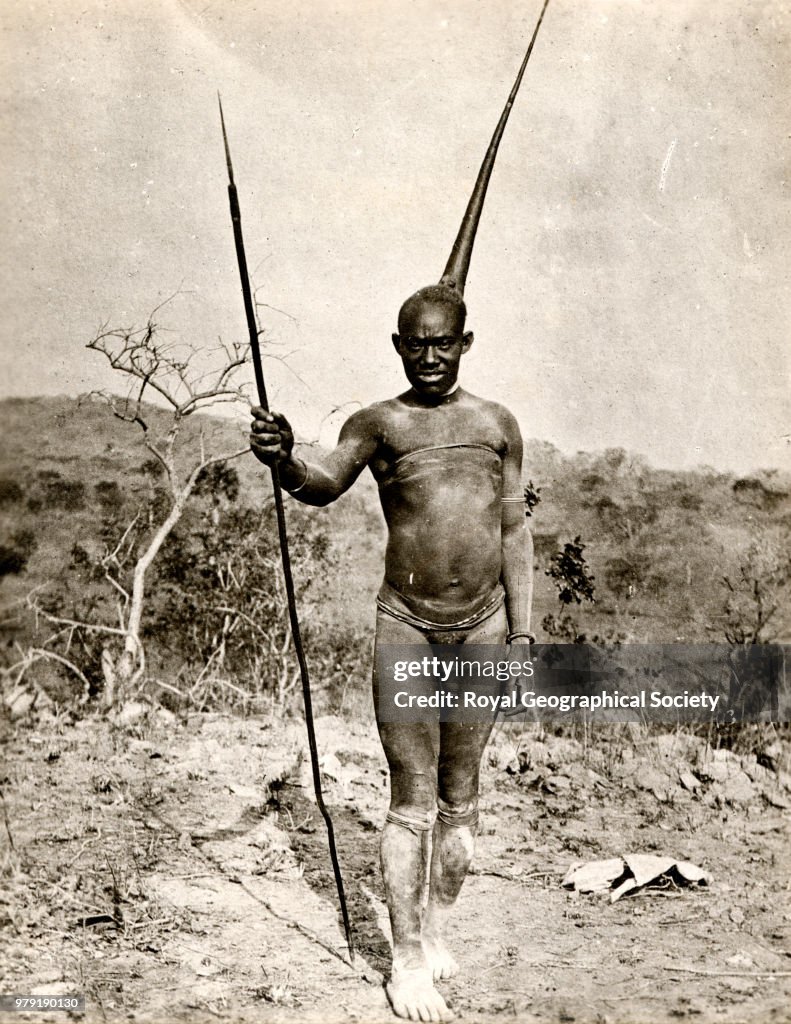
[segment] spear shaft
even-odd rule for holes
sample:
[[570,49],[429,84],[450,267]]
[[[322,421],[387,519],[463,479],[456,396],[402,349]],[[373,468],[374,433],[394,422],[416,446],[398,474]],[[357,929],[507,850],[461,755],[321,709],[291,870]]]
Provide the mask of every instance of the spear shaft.
[[[300,671],[315,798],[319,810],[325,822],[329,848],[350,959],[354,962],[354,946],[335,840],[333,823],[323,797],[313,714],[309,672],[301,637],[289,547],[282,491],[277,463],[271,466],[272,482],[282,563],[292,637]],[[218,100],[229,182],[228,193],[233,232],[259,403],[264,410],[269,410],[259,342],[259,334],[250,284],[242,231],[240,209],[220,97],[218,92]]]

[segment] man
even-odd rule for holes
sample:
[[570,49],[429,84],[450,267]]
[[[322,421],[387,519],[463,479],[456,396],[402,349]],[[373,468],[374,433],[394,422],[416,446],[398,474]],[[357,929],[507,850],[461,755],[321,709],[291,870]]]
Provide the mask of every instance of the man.
[[[496,151],[533,45],[532,41],[483,163],[441,283],[421,289],[402,305],[393,341],[411,387],[404,393],[355,413],[344,423],[336,449],[325,456],[295,454],[292,429],[284,416],[254,407],[250,448],[265,465],[278,465],[281,483],[299,502],[323,507],[345,493],[367,465],[376,479],[388,530],[384,580],[377,601],[376,644],[529,644],[532,591],[532,540],[526,526],[521,474],[522,443],[516,419],[502,406],[458,387],[459,361],[473,344],[473,334],[465,331],[464,286],[476,231]],[[381,861],[393,939],[393,964],[387,992],[396,1015],[416,1021],[445,1021],[454,1018],[434,982],[451,977],[459,967],[445,944],[445,925],[470,865],[476,826],[480,760],[493,723],[380,721],[375,657],[374,694],[379,732],[390,769],[391,801],[381,839]]]
[[[525,522],[521,479],[522,443],[516,419],[501,405],[472,395],[457,385],[460,361],[473,343],[473,334],[464,332],[465,308],[450,289],[438,286],[423,289],[403,305],[393,340],[411,387],[405,393],[355,413],[343,426],[337,448],[324,458],[295,456],[292,430],[284,416],[255,408],[250,447],[264,464],[279,464],[281,483],[295,498],[309,505],[326,505],[344,493],[368,465],[377,481],[388,530],[384,580],[378,600],[376,644],[485,643],[528,643],[532,582],[532,543]],[[391,774],[391,804],[382,837],[382,865],[393,934],[393,968],[387,991],[396,1014],[415,1020],[450,1020],[452,1015],[433,982],[455,974],[457,967],[444,942],[444,925],[470,865],[477,814],[479,765],[492,723],[381,723],[379,729]],[[430,844],[429,902],[422,912]]]

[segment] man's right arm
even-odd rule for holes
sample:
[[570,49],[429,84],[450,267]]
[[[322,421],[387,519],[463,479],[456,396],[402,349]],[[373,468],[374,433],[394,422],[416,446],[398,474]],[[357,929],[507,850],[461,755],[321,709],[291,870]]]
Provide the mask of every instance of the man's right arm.
[[320,457],[313,450],[307,459],[293,452],[294,440],[290,425],[284,416],[254,406],[250,439],[252,452],[267,466],[278,465],[282,486],[298,500],[308,505],[323,506],[335,500],[351,486],[375,453],[378,442],[378,433],[373,415],[368,409],[357,412],[348,419],[341,430],[338,444],[333,451]]

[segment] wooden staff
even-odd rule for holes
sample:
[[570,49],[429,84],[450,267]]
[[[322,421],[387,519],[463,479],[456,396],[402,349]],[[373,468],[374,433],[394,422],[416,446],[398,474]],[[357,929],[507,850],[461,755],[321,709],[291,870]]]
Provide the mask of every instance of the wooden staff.
[[[277,464],[272,464],[271,471],[280,547],[291,630],[300,671],[313,781],[316,802],[326,826],[329,848],[350,959],[354,962],[354,946],[335,841],[333,824],[323,796],[313,714],[308,666],[303,647],[297,609],[281,484]],[[228,194],[233,231],[258,396],[260,406],[268,412],[269,408],[259,344],[258,329],[249,278],[241,224],[240,209],[220,97],[218,92],[218,100],[229,181]]]

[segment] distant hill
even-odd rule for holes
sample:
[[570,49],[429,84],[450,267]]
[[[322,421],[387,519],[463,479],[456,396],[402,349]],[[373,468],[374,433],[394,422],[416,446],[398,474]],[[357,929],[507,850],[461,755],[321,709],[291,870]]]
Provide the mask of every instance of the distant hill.
[[[791,480],[771,471],[745,478],[708,470],[680,472],[655,469],[621,449],[565,456],[547,442],[531,441],[526,445],[525,478],[541,495],[531,521],[536,543],[536,623],[550,612],[562,612],[546,570],[553,554],[578,535],[584,546],[584,556],[595,579],[596,604],[570,609],[589,634],[616,635],[642,641],[721,640],[722,609],[727,595],[721,577],[736,572],[745,559],[763,551],[768,565],[780,549],[791,550]],[[4,441],[0,462],[0,546],[3,558],[3,602],[6,607],[35,587],[46,587],[52,580],[80,582],[69,567],[75,542],[99,545],[113,506],[120,510],[116,529],[122,533],[122,518],[150,501],[157,484],[151,458],[138,427],[120,421],[97,399],[37,398],[0,401],[0,420]],[[381,578],[385,531],[372,480],[367,473],[352,491],[328,509],[312,510],[346,550],[357,572],[327,580],[326,623],[348,621],[363,629],[372,629],[374,596]],[[231,419],[194,416],[187,431],[203,429],[213,450],[232,450],[245,446],[246,424]],[[267,501],[268,473],[248,453],[233,462],[240,481],[239,502],[254,507]],[[152,430],[162,429],[168,420],[162,410],[148,408]]]
[[[0,425],[4,440],[0,457],[0,545],[5,552],[28,553],[24,570],[16,572],[6,564],[2,585],[4,606],[65,573],[75,541],[100,547],[100,526],[113,502],[130,509],[146,504],[152,496],[152,456],[144,443],[141,429],[116,418],[106,404],[98,399],[35,398],[0,401]],[[338,580],[339,600],[326,608],[329,619],[341,611],[361,624],[373,622],[373,601],[383,549],[384,530],[372,483],[366,481],[329,510],[315,509],[312,514],[332,521],[334,529],[360,547],[357,560],[362,566],[362,583]],[[234,451],[246,446],[246,424],[220,417],[196,416],[185,423],[185,437],[193,437],[203,427],[210,451]],[[272,498],[269,474],[249,453],[232,462],[240,480],[240,502],[255,507]],[[153,433],[163,430],[169,422],[165,411],[147,405],[145,414]]]

